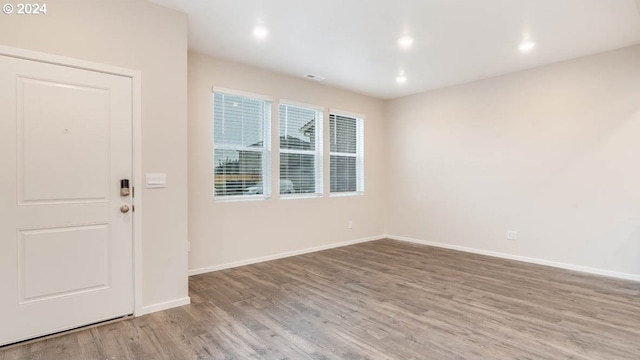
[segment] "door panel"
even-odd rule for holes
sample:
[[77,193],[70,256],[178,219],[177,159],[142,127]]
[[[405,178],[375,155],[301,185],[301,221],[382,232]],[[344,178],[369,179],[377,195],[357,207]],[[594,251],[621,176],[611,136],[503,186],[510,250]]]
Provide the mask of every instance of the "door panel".
[[[57,82],[32,79],[19,76],[17,97],[18,111],[18,168],[19,174],[18,193],[22,196],[21,203],[38,203],[107,200],[109,189],[110,154],[109,131],[110,109],[110,96],[109,89],[100,89]],[[81,173],[75,169],[85,169]]]
[[0,56],[0,186],[0,285],[0,345],[7,344],[133,313],[132,213],[120,213],[120,205],[131,205],[131,198],[119,195],[120,179],[132,179],[132,86],[130,78],[10,57]]
[[[109,225],[105,224],[96,225],[20,231],[18,264],[19,272],[19,289],[20,303],[43,300],[53,297],[61,297],[75,294],[79,292],[103,289],[109,286],[109,268],[111,264],[109,250],[110,246]],[[46,281],[51,278],[57,281]]]

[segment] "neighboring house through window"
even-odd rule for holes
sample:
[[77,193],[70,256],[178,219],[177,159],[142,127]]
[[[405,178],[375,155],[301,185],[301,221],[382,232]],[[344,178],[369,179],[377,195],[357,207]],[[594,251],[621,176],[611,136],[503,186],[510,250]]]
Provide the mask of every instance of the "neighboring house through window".
[[338,194],[362,194],[364,190],[364,122],[362,118],[332,112],[329,117],[330,123],[330,192],[335,195]]
[[270,138],[271,100],[214,90],[213,136],[214,140],[214,199],[251,197],[266,197],[270,195]]

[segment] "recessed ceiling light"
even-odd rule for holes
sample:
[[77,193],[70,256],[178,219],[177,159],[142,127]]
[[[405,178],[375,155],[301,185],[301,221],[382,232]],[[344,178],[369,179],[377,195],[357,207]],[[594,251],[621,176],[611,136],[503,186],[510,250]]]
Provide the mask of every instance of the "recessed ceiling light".
[[407,79],[407,77],[405,75],[401,74],[396,77],[396,82],[402,84],[402,83],[406,83]]
[[401,48],[406,49],[410,48],[413,44],[414,42],[414,38],[408,35],[407,35],[400,37],[398,40],[398,44]]
[[532,51],[536,44],[533,41],[527,40],[521,43],[518,48],[520,52],[525,53]]
[[266,38],[268,34],[268,30],[265,26],[259,25],[258,25],[254,27],[253,32],[254,37],[255,37],[258,39],[264,39]]

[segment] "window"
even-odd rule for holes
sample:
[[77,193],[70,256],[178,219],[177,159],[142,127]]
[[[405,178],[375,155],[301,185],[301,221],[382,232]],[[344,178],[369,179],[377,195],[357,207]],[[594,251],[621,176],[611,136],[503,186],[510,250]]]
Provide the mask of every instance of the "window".
[[280,164],[280,195],[295,194],[322,194],[322,185],[323,181],[322,172],[322,111],[310,108],[285,104],[280,104],[279,108]]
[[214,199],[220,199],[229,198],[266,197],[270,196],[270,131],[271,101],[223,92],[214,91],[213,137],[214,141]]
[[331,113],[330,116],[330,191],[332,194],[347,193],[364,193],[364,124],[363,119],[350,116],[340,115]]

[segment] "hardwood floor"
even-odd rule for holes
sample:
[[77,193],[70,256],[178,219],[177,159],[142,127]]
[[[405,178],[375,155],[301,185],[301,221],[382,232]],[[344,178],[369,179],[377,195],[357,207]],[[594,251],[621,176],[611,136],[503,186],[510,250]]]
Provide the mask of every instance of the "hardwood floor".
[[24,359],[348,359],[640,359],[640,283],[594,276],[547,267],[388,240],[382,240],[190,277],[190,305],[0,351],[0,360]]

